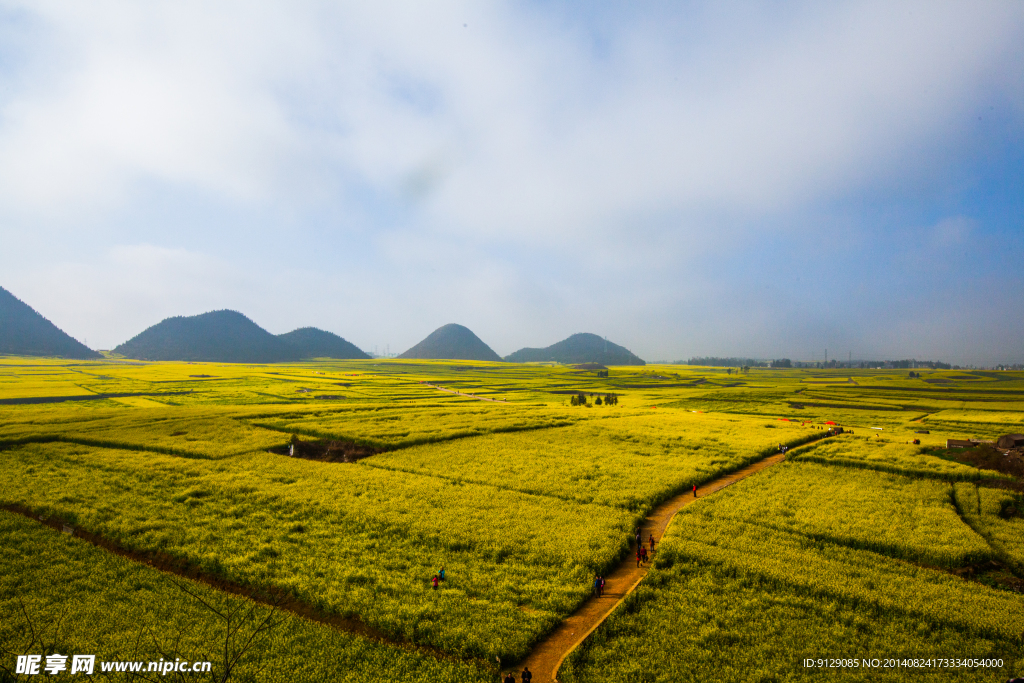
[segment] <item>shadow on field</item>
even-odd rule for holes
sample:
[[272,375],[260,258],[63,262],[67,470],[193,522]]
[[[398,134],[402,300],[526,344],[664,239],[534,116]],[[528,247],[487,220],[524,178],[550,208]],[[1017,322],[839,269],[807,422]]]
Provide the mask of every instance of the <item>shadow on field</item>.
[[269,452],[280,455],[326,462],[343,463],[353,463],[359,460],[384,451],[385,449],[347,441],[334,440],[328,441],[303,441],[296,438],[289,445],[271,448]]

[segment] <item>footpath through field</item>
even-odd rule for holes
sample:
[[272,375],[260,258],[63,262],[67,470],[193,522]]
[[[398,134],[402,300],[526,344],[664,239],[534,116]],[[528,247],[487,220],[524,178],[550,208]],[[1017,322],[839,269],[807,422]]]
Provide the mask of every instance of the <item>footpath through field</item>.
[[[648,572],[648,566],[636,568],[635,552],[627,557],[610,575],[605,577],[605,591],[602,597],[591,596],[575,613],[568,617],[545,639],[538,644],[524,662],[520,663],[514,670],[516,674],[525,666],[529,668],[535,681],[553,681],[562,662],[590,633],[594,631],[637,586]],[[697,499],[688,491],[674,497],[656,508],[645,520],[641,529],[642,540],[647,543],[652,532],[657,545],[675,514],[684,507],[733,483],[783,460],[783,454],[776,454],[758,461],[746,467],[714,480],[699,489]]]

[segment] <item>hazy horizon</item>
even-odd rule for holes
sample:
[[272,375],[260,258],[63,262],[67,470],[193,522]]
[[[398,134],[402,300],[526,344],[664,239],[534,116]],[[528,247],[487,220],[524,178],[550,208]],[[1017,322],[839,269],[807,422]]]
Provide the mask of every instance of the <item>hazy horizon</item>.
[[1024,361],[1024,3],[704,3],[629,5],[529,2],[520,4],[156,3],[2,2],[0,17],[0,285],[89,347],[111,349],[167,317],[234,308],[275,335],[308,325],[334,332],[367,351],[401,353],[447,322],[464,324],[503,357],[522,347],[545,347],[578,332],[596,332],[647,360],[710,356],[820,360],[825,350],[839,358],[939,360],[967,366]]

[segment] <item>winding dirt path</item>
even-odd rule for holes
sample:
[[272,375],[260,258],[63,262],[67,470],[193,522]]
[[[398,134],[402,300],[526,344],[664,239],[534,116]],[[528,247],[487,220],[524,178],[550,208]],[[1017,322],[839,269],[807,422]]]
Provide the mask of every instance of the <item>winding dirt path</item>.
[[[555,675],[564,660],[590,633],[594,631],[637,586],[648,572],[648,566],[636,567],[635,550],[610,575],[605,577],[605,591],[602,597],[591,597],[574,613],[565,619],[547,638],[537,645],[529,656],[513,670],[517,675],[525,665],[533,674],[533,680],[538,682],[556,681]],[[697,499],[689,492],[675,496],[659,506],[646,518],[641,528],[642,538],[646,544],[652,532],[657,545],[676,513],[684,507],[702,498],[783,460],[783,454],[775,454],[710,482],[698,490]]]

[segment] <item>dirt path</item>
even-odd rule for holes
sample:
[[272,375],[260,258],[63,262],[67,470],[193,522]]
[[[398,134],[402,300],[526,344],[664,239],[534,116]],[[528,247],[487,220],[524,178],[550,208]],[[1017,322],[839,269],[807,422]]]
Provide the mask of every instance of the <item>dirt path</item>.
[[[565,619],[547,638],[537,645],[527,659],[515,668],[516,676],[525,665],[533,673],[533,681],[555,681],[555,675],[564,659],[593,631],[602,623],[628,594],[632,592],[648,572],[648,566],[636,568],[635,553],[631,553],[609,576],[604,577],[606,584],[603,598],[591,597],[573,614]],[[675,514],[684,507],[735,482],[783,460],[783,454],[776,454],[710,482],[698,490],[698,497],[694,498],[691,492],[680,494],[660,505],[646,519],[641,528],[642,538],[646,544],[652,532],[657,545]]]

